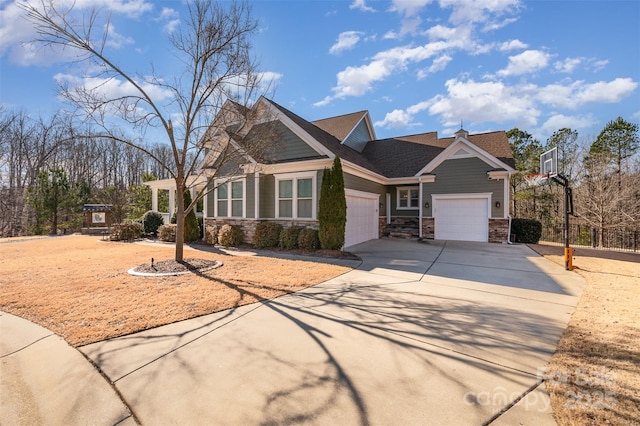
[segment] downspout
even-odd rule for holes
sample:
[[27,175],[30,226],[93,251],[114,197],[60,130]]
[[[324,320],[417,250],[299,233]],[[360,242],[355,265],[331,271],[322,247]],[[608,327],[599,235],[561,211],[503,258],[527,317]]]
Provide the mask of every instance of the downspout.
[[507,244],[511,245],[512,244],[510,236],[511,234],[511,224],[512,218],[509,214],[508,216],[508,223],[509,221],[508,227]]

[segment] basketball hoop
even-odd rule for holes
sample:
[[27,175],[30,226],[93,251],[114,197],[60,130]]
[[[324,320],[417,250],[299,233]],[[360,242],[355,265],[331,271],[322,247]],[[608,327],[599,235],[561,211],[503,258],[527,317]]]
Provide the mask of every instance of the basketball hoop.
[[546,174],[526,174],[528,175],[523,175],[524,180],[527,187],[531,188],[535,187],[540,186],[547,180],[549,176]]

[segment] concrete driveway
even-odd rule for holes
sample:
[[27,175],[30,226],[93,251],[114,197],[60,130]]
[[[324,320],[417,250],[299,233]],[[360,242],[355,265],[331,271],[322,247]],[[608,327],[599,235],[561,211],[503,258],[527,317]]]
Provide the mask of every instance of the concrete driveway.
[[545,368],[577,302],[584,283],[580,277],[540,257],[526,246],[452,242],[418,242],[386,239],[368,242],[349,248],[364,260],[358,269],[314,287],[267,302],[189,320],[79,348],[110,379],[142,425],[171,424],[339,424],[343,425],[390,424],[555,424],[539,374]]

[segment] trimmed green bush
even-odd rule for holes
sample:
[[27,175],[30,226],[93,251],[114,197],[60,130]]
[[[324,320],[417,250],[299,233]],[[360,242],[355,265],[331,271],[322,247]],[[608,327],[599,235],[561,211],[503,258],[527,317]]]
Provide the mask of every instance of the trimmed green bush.
[[288,250],[294,249],[298,247],[298,239],[300,232],[302,228],[298,226],[292,226],[282,230],[279,237],[279,244],[280,248]]
[[283,229],[282,225],[275,222],[268,221],[266,222],[262,222],[257,225],[253,238],[254,247],[258,249],[269,248],[278,246],[280,235]]
[[169,242],[176,242],[176,232],[177,224],[167,224],[159,227],[158,230],[158,237],[160,241]]
[[150,210],[143,215],[142,222],[144,229],[144,234],[150,234],[157,237],[158,228],[164,224],[163,216],[160,213]]
[[317,230],[310,228],[305,228],[300,230],[298,237],[298,248],[305,250],[316,250],[319,248],[320,244]]
[[542,225],[540,221],[532,219],[513,218],[511,224],[511,231],[512,235],[515,235],[515,241],[519,243],[528,243],[537,244],[541,238],[542,232]]
[[244,239],[244,235],[242,229],[237,226],[225,224],[220,229],[218,236],[218,243],[225,247],[236,247],[243,243]]
[[131,240],[140,239],[144,233],[144,229],[141,223],[137,222],[129,222],[125,223],[115,224],[111,226],[110,240],[115,241],[127,241]]

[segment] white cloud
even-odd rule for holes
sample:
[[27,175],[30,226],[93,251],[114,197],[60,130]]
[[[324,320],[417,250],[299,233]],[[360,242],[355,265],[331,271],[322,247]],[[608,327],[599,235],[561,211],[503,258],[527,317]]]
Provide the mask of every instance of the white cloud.
[[[68,88],[68,90],[86,90],[91,92],[100,99],[112,99],[136,96],[140,95],[136,88],[130,82],[115,78],[89,77],[80,77],[69,74],[58,73],[54,76],[54,80],[59,84]],[[172,94],[171,90],[143,81],[136,81],[154,101],[158,102],[169,98]]]
[[493,0],[489,1],[477,0],[440,0],[440,4],[441,8],[453,8],[452,12],[450,16],[449,21],[455,25],[466,23],[483,23],[487,29],[496,29],[502,27],[507,24],[513,22],[513,19],[508,18],[503,21],[499,20],[503,15],[514,13],[520,8],[520,0]]
[[498,48],[499,50],[505,52],[505,51],[516,50],[525,49],[529,46],[527,44],[517,39],[516,39],[501,43]]
[[175,10],[171,8],[165,7],[163,7],[161,11],[160,15],[157,20],[167,20],[174,19],[179,17],[179,13]]
[[444,70],[448,64],[452,61],[452,57],[446,54],[438,57],[433,61],[431,66],[425,69],[419,71],[417,75],[418,79],[419,80],[423,79],[430,75],[440,71]]
[[[37,33],[35,29],[26,19],[24,11],[15,3],[5,3],[0,11],[0,56],[8,55],[10,61],[23,66],[34,65],[48,65],[57,62],[64,62],[76,57],[78,52],[71,49],[62,49],[42,48],[31,40],[37,39]],[[72,20],[77,14],[81,14],[93,8],[108,11],[126,16],[130,18],[137,18],[153,9],[153,4],[142,0],[78,0],[74,1],[68,0],[63,0],[54,3],[63,12],[73,6],[73,12],[67,17]],[[112,28],[108,28],[110,38],[106,41],[110,47],[118,47],[132,42],[131,38],[113,32]],[[41,7],[36,1],[35,6],[39,8]]]
[[415,15],[426,6],[430,4],[433,0],[392,0],[392,5],[388,11],[397,12],[407,17],[410,17]]
[[609,82],[602,81],[588,84],[583,81],[577,81],[566,84],[555,83],[539,88],[535,96],[538,101],[544,104],[557,108],[575,109],[589,103],[615,103],[620,101],[635,91],[639,84],[630,78],[617,78]]
[[555,114],[546,120],[539,129],[545,134],[551,134],[556,131],[563,128],[568,128],[576,130],[588,128],[592,127],[595,119],[590,115],[567,116],[562,114]]
[[354,0],[352,4],[348,7],[351,9],[357,9],[366,12],[375,12],[375,9],[366,5],[366,0]]
[[115,27],[112,23],[108,23],[106,27],[106,31],[108,35],[108,37],[105,42],[106,46],[118,49],[125,45],[134,43],[134,40],[130,37],[125,36],[116,32]]
[[578,102],[583,103],[593,103],[597,102],[608,103],[615,103],[620,101],[625,97],[629,95],[637,89],[638,83],[629,78],[616,78],[614,81],[607,82],[602,81],[591,84],[583,85],[576,95]]
[[529,127],[535,125],[541,113],[534,103],[530,94],[534,87],[528,85],[518,86],[508,86],[500,82],[475,82],[474,80],[462,81],[451,79],[446,82],[447,95],[436,95],[430,100],[429,113],[433,115],[439,115],[444,123],[449,126],[454,125],[462,120],[466,122],[515,122],[522,126]]
[[406,128],[412,126],[413,116],[405,111],[397,109],[386,114],[384,119],[380,121],[375,122],[374,126],[378,127],[391,128]]
[[540,70],[546,68],[551,57],[551,55],[539,50],[527,50],[515,56],[510,56],[508,66],[504,69],[497,72],[498,75],[503,76],[509,76],[526,74],[535,72]]
[[336,42],[329,50],[329,53],[333,54],[337,54],[347,50],[353,49],[360,40],[363,33],[358,31],[347,31],[340,33]]
[[420,46],[401,46],[377,53],[369,64],[356,67],[350,66],[337,74],[337,84],[332,90],[333,94],[314,104],[316,106],[323,106],[335,99],[341,99],[351,96],[362,96],[370,91],[375,83],[384,80],[396,72],[405,70],[409,64],[418,63],[437,55],[453,46],[457,46],[458,42],[437,41]]
[[583,63],[584,58],[567,58],[562,61],[555,61],[554,67],[557,71],[565,73],[572,73],[579,65]]
[[163,7],[158,18],[154,19],[157,21],[164,21],[163,30],[166,34],[172,34],[176,29],[180,25],[179,12],[174,9],[166,7]]

